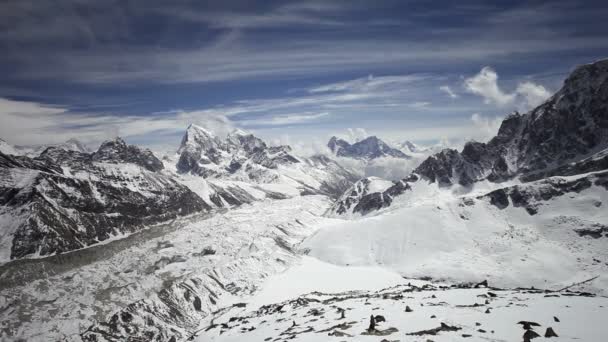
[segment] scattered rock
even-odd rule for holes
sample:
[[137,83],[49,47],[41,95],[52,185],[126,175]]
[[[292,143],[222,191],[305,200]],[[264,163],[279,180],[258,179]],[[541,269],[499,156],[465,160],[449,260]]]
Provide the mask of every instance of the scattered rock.
[[440,326],[436,328],[409,333],[405,334],[408,335],[420,336],[427,335],[437,335],[439,332],[444,331],[457,331],[462,329],[459,327],[454,326],[450,326],[442,322]]
[[483,287],[481,286],[485,287],[488,287],[488,283],[487,280],[485,280],[479,283],[474,286],[476,288]]
[[558,337],[558,336],[555,332],[552,327],[548,327],[545,333],[544,337],[547,338],[554,337]]
[[489,308],[487,308],[485,312],[486,314],[490,314],[491,312]]
[[527,331],[523,334],[523,338],[524,342],[531,342],[529,341],[535,338],[540,337],[540,335],[531,329],[529,330],[525,330]]

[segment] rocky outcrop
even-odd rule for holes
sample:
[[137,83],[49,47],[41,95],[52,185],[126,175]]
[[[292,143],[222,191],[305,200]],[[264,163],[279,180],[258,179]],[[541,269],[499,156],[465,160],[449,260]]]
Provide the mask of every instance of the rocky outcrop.
[[531,215],[536,214],[540,205],[544,202],[556,197],[562,196],[571,193],[578,193],[593,186],[597,186],[604,187],[608,182],[608,172],[602,172],[572,180],[568,180],[561,178],[551,178],[528,184],[519,185],[498,189],[477,198],[480,199],[486,199],[493,205],[500,209],[504,209],[510,205],[523,208]]
[[365,215],[373,211],[376,211],[391,205],[394,198],[412,189],[408,183],[417,181],[418,179],[414,174],[408,178],[395,182],[390,182],[374,177],[370,177],[364,178],[358,181],[337,200],[328,211],[329,214],[337,215],[341,215],[349,213]]

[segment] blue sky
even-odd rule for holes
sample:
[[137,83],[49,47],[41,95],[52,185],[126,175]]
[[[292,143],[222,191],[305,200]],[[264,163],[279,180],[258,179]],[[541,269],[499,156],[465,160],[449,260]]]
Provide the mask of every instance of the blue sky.
[[153,146],[176,146],[186,126],[192,121],[222,133],[236,127],[248,129],[273,142],[300,145],[322,144],[333,134],[348,136],[375,134],[391,140],[410,140],[426,143],[447,139],[457,142],[469,139],[484,140],[494,132],[502,117],[514,110],[526,111],[556,91],[572,67],[608,56],[608,36],[605,29],[608,5],[600,1],[497,1],[321,1],[299,2],[251,1],[165,1],[11,0],[0,3],[0,73],[0,137],[16,144],[59,142],[74,136],[92,144],[119,134],[130,142]]

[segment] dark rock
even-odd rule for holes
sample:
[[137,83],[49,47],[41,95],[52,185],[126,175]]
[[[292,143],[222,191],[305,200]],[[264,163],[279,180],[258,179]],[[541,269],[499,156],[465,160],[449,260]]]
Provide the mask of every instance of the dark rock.
[[413,310],[408,306],[406,306],[405,311],[406,312],[413,312]]
[[440,332],[444,331],[446,332],[462,330],[460,329],[462,328],[454,326],[450,326],[442,322],[440,326],[436,328],[409,333],[405,334],[408,335],[417,336],[432,335],[436,335]]
[[380,315],[376,315],[374,318],[375,322],[377,323],[386,322],[386,320],[384,316]]
[[552,327],[548,327],[546,330],[544,337],[547,338],[554,337],[558,337],[558,336],[555,332]]
[[560,322],[559,318],[555,316],[553,318],[555,322]]
[[486,287],[486,288],[488,287],[488,283],[487,280],[485,280],[479,283],[474,286],[476,288],[482,287]]
[[527,321],[521,321],[516,324],[518,324],[522,325],[523,329],[528,330],[532,329],[532,327],[538,327],[541,325],[535,322]]
[[531,329],[528,330],[527,329],[523,335],[523,338],[524,342],[528,342],[533,339],[541,336],[533,330]]

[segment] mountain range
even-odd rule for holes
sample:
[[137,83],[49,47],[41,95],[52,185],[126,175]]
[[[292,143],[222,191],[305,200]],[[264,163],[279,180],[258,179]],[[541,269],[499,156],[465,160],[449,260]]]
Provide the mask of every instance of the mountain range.
[[[352,143],[333,136],[328,143],[331,155],[298,156],[289,146],[271,146],[254,135],[238,130],[223,137],[195,124],[188,126],[176,153],[158,157],[149,150],[129,145],[119,138],[104,142],[95,152],[74,141],[29,152],[0,140],[0,289],[5,297],[0,302],[0,337],[16,340],[152,341],[219,340],[245,340],[328,339],[327,335],[368,338],[362,325],[388,319],[402,330],[411,331],[409,324],[424,325],[414,336],[442,334],[463,329],[470,338],[486,339],[495,331],[502,341],[513,339],[502,325],[489,330],[479,328],[481,318],[505,311],[496,321],[536,313],[539,320],[558,322],[549,311],[572,307],[597,308],[608,285],[608,212],[604,209],[608,199],[608,59],[575,68],[555,95],[527,113],[513,113],[505,117],[496,136],[486,142],[468,142],[462,150],[446,149],[432,153],[406,141],[393,147],[374,136]],[[396,181],[366,176],[340,162],[344,157],[367,163],[384,158],[409,160],[416,154],[431,153],[405,177]],[[322,270],[331,283],[353,283],[351,276],[362,273],[357,286],[381,279],[376,291],[344,288],[336,293],[305,285],[323,283]],[[559,328],[580,333],[571,315]],[[428,321],[439,315],[441,320],[461,320],[459,324]],[[465,311],[478,318],[469,322]],[[386,336],[397,332],[386,328]]]

